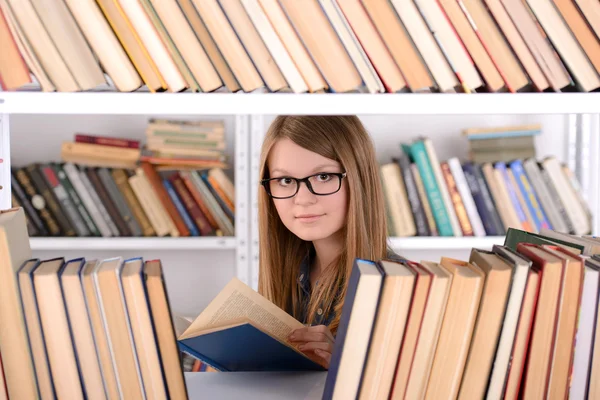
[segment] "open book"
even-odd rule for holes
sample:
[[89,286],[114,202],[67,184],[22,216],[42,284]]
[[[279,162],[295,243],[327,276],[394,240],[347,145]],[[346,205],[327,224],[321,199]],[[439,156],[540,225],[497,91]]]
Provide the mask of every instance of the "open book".
[[177,339],[181,350],[221,371],[280,371],[303,370],[323,370],[323,368],[298,350],[287,339],[292,330],[304,327],[301,323],[266,299],[239,280],[234,277],[207,307]]

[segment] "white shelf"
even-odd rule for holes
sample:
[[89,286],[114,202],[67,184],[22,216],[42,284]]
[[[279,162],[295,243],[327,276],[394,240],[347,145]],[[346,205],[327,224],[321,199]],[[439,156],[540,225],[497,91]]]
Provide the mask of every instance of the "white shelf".
[[156,115],[236,115],[318,114],[404,115],[529,114],[577,114],[600,113],[600,93],[522,93],[462,94],[306,94],[216,93],[148,93],[142,92],[128,93],[106,92],[58,93],[28,92],[0,92],[0,112],[12,114],[123,114]]
[[405,237],[395,237],[388,239],[393,250],[462,250],[474,248],[485,249],[491,249],[494,244],[503,245],[506,236],[492,236],[488,237]]
[[236,248],[236,237],[188,237],[180,238],[162,237],[164,238],[150,237],[146,238],[142,237],[97,238],[41,238],[35,237],[30,239],[30,245],[33,250],[60,250],[64,251],[75,250],[176,250],[232,250]]

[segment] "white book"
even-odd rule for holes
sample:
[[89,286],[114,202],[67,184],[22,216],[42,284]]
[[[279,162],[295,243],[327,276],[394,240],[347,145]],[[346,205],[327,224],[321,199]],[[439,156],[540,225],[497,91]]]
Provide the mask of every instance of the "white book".
[[473,229],[474,236],[481,237],[486,236],[486,234],[482,221],[478,212],[471,192],[465,177],[462,167],[458,158],[454,157],[447,161],[448,165],[456,183],[457,189],[461,197]]
[[441,193],[443,202],[451,224],[454,236],[461,237],[463,236],[453,204],[451,201],[446,183],[442,175],[440,164],[436,152],[430,139],[427,138],[423,140],[432,170],[436,180],[439,190]]
[[309,91],[307,85],[283,44],[257,0],[241,0],[242,3],[248,15],[272,56],[294,93],[301,93]]
[[318,0],[330,22],[348,53],[360,75],[369,93],[380,93],[385,92],[385,88],[374,68],[355,35],[343,13],[335,0]]
[[600,275],[599,270],[585,264],[584,273],[584,279],[580,306],[578,326],[576,336],[575,344],[571,385],[569,393],[569,399],[586,399],[589,374],[588,374],[591,364],[591,355],[593,350],[594,340],[595,317],[597,312],[599,280]]
[[504,385],[508,376],[508,369],[512,353],[513,346],[528,277],[531,263],[516,253],[505,247],[494,245],[493,251],[506,260],[512,265],[516,265],[513,271],[511,287],[507,303],[505,315],[491,372],[486,399],[487,400],[499,400],[503,398]]

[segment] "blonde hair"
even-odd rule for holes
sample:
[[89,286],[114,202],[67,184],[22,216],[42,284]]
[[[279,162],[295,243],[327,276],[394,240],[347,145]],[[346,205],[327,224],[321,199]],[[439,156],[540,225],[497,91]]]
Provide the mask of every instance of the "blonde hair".
[[[357,116],[278,116],[270,126],[262,146],[261,156],[260,179],[268,178],[268,157],[272,147],[280,139],[287,138],[304,148],[340,163],[346,173],[349,193],[347,222],[343,230],[344,243],[342,251],[335,262],[322,272],[317,287],[312,289],[307,314],[307,323],[313,323],[317,309],[323,305],[323,314],[335,313],[329,328],[334,334],[337,330],[348,283],[355,257],[376,260],[386,257],[387,221],[378,165],[372,140]],[[301,289],[297,279],[302,260],[309,254],[312,244],[299,238],[287,229],[279,217],[273,201],[263,188],[259,186],[258,207],[260,266],[258,288],[260,293],[282,309],[290,311],[295,318],[299,317]]]

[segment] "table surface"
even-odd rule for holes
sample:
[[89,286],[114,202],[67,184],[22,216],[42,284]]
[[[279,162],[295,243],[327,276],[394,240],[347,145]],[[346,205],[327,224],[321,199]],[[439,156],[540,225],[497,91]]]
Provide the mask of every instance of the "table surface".
[[318,400],[322,398],[327,372],[199,372],[195,373],[184,373],[188,391],[189,400],[213,398],[226,400],[227,399],[261,400],[282,399]]

